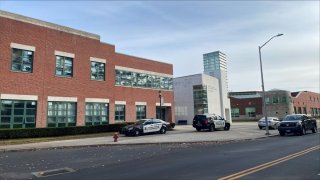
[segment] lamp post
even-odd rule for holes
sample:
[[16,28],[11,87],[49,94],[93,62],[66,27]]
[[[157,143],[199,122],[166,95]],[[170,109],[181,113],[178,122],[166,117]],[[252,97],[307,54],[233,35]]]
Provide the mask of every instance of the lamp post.
[[266,42],[261,46],[259,46],[259,53],[260,65],[261,79],[262,83],[263,99],[263,116],[265,117],[266,131],[266,135],[270,135],[269,130],[269,126],[268,121],[266,108],[265,93],[264,85],[263,72],[262,66],[261,51],[262,47],[263,47],[270,41],[274,38],[277,37],[284,35],[282,34],[278,34],[272,37]]
[[160,89],[159,93],[160,105],[159,116],[162,121],[162,101],[161,103],[162,97],[162,93]]

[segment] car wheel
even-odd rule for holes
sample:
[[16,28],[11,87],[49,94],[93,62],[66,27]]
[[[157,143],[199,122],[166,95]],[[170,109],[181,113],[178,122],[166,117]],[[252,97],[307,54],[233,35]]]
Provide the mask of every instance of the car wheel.
[[317,131],[317,127],[315,125],[312,130],[312,133],[316,133]]
[[301,130],[300,135],[305,135],[306,133],[306,131],[304,127],[302,127]]
[[283,132],[279,132],[280,136],[284,136],[286,134]]
[[139,136],[140,134],[139,130],[135,130],[134,133],[135,136]]
[[230,123],[226,123],[224,129],[224,130],[228,131],[230,128]]
[[214,125],[210,125],[209,130],[211,132],[213,132],[215,130]]
[[162,127],[160,130],[160,134],[165,134],[166,132],[166,128]]
[[262,128],[262,126],[259,126],[260,131]]
[[201,128],[196,128],[196,129],[198,132],[201,131]]

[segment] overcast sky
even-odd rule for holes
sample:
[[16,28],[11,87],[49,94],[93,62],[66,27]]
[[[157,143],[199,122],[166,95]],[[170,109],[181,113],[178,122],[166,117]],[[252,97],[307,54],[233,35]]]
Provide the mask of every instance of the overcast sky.
[[0,1],[0,9],[46,21],[70,27],[100,35],[103,42],[114,44],[118,52],[173,64],[174,70],[174,77],[189,75],[203,72],[202,54],[219,50],[227,55],[229,91],[238,91],[261,90],[261,82],[259,64],[258,46],[263,44],[274,35],[281,33],[285,35],[274,39],[262,48],[262,56],[266,91],[274,88],[295,91],[303,90],[319,92],[319,70],[319,32],[320,28],[319,11],[319,1],[265,1],[261,2],[253,1],[230,1],[226,2],[220,1],[119,1],[50,1],[46,2],[34,1]]

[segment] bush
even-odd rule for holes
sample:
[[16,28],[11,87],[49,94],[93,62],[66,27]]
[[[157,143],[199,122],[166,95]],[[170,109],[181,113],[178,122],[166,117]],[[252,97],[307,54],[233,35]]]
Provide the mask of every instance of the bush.
[[92,126],[86,126],[64,127],[44,128],[40,128],[10,129],[0,129],[0,139],[5,139],[24,138],[29,138],[44,137],[63,136],[67,135],[88,134],[94,133],[109,132],[119,132],[119,130],[123,127],[127,125],[126,123],[119,123],[115,124],[104,125]]

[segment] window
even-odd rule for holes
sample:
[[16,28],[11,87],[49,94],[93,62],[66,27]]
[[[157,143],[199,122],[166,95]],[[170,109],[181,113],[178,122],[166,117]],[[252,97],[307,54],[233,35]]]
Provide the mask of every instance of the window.
[[307,114],[307,110],[306,107],[303,107],[303,114]]
[[269,97],[266,97],[265,99],[265,103],[268,104],[270,104],[270,100]]
[[105,79],[105,63],[103,63],[91,61],[91,80],[100,80],[104,81]]
[[234,117],[239,117],[240,113],[239,112],[239,108],[231,108],[231,116]]
[[47,126],[50,127],[61,127],[76,126],[76,103],[74,102],[50,102],[49,100],[48,105],[48,109]]
[[294,113],[297,114],[297,110],[295,105],[294,108]]
[[125,121],[125,105],[115,105],[115,120],[118,121]]
[[302,114],[302,110],[301,107],[298,107],[298,114]]
[[248,107],[246,108],[245,109],[246,115],[249,117],[256,117],[256,111],[254,107]]
[[145,119],[146,117],[146,106],[144,105],[137,105],[136,108],[136,117],[137,121],[139,119]]
[[20,49],[12,48],[12,61],[11,70],[16,71],[27,72],[31,73],[33,68],[33,53],[32,51],[24,50]]
[[282,103],[286,104],[287,102],[287,97],[282,97],[281,99],[281,103]]
[[271,102],[275,103],[279,103],[279,99],[280,98],[276,97],[271,98],[274,100]]
[[56,74],[57,76],[72,77],[73,75],[73,58],[68,57],[60,56],[57,55],[56,58]]
[[0,128],[35,128],[36,126],[36,101],[11,100],[1,100],[0,103],[0,110],[1,108],[0,115]]
[[109,118],[109,107],[107,103],[86,103],[86,111],[85,124],[88,125],[99,125],[108,124]]

